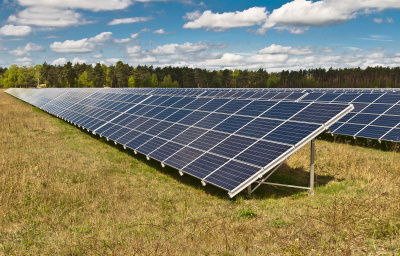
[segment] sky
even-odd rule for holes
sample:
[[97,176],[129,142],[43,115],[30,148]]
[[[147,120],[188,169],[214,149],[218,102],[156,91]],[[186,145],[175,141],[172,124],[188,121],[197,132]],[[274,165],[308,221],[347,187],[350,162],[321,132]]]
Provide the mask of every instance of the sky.
[[296,0],[291,1],[275,0],[266,1],[254,0],[241,1],[227,0],[210,1],[184,0],[45,0],[3,0],[0,6],[0,66],[7,67],[13,64],[30,66],[45,63],[63,66],[66,62],[91,64],[98,63],[112,65],[120,60],[133,66],[144,65],[202,68],[211,70],[228,69],[243,69],[256,70],[261,68],[271,72],[316,68],[341,68],[377,66],[400,67],[400,0],[322,0],[318,1]]

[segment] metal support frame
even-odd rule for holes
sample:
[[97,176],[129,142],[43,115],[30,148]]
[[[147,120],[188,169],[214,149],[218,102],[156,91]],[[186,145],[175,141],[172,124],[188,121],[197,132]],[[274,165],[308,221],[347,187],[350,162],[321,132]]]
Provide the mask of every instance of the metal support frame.
[[314,171],[315,151],[315,139],[312,139],[311,142],[310,163],[310,186],[308,187],[299,186],[284,184],[268,182],[265,181],[286,161],[286,159],[279,164],[270,172],[268,174],[266,177],[258,181],[256,181],[257,185],[252,189],[251,184],[247,187],[247,192],[249,196],[261,185],[264,184],[269,185],[286,187],[302,189],[310,190],[310,195],[314,195],[314,175],[315,175]]

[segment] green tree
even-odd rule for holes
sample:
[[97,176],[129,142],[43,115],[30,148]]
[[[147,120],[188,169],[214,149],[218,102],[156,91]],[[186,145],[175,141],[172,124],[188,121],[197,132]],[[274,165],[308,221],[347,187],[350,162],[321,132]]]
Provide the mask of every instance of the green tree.
[[130,76],[128,80],[128,87],[134,88],[135,86],[135,78],[134,80],[133,76]]
[[153,87],[158,87],[159,85],[157,77],[158,76],[154,73],[153,73],[150,80],[150,86]]
[[168,76],[164,76],[164,78],[161,84],[161,87],[166,87],[164,88],[168,87],[171,87],[172,85],[172,80],[171,75],[166,75]]
[[89,87],[88,72],[86,71],[84,71],[78,79],[78,86],[81,87]]

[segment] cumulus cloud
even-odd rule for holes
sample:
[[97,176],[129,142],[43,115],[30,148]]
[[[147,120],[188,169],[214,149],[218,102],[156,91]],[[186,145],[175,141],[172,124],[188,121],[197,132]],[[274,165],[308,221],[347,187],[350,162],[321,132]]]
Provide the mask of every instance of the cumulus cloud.
[[267,18],[267,12],[265,7],[253,7],[246,10],[242,11],[219,13],[212,13],[209,9],[201,14],[199,12],[187,13],[185,17],[191,21],[183,25],[183,27],[189,29],[197,29],[202,28],[207,30],[222,31],[232,28],[239,27],[248,27],[262,24]]
[[114,39],[115,44],[116,43],[121,44],[127,43],[131,41],[131,38],[127,38],[123,39]]
[[97,59],[104,57],[103,56],[102,54],[101,54],[95,54],[91,57]]
[[35,6],[56,8],[71,9],[82,9],[94,11],[120,10],[128,7],[133,2],[130,0],[73,0],[18,0],[18,3],[23,6]]
[[25,66],[30,66],[32,63],[32,59],[28,57],[23,57],[25,58],[17,58],[15,61],[19,63],[20,65]]
[[187,42],[183,44],[170,44],[159,46],[152,50],[151,51],[152,54],[159,55],[166,55],[182,53],[196,52],[206,50],[210,48],[211,47],[204,42],[194,43],[192,43]]
[[52,62],[52,65],[57,65],[55,66],[59,65],[63,65],[67,63],[67,62],[66,58],[59,58],[55,60]]
[[29,43],[23,47],[19,47],[16,49],[9,52],[11,55],[18,56],[30,56],[30,52],[43,52],[45,51],[45,47],[34,43]]
[[112,38],[112,32],[104,32],[91,38],[86,38],[79,40],[67,40],[63,42],[55,42],[50,45],[50,48],[52,51],[64,53],[86,53],[91,52],[95,49],[96,45],[100,45],[104,43]]
[[154,31],[153,30],[153,34],[168,34],[168,32],[167,32],[163,29],[159,29]]
[[9,16],[8,21],[14,23],[22,25],[28,25],[46,27],[58,27],[60,28],[90,23],[84,19],[81,14],[76,12],[72,10],[66,10],[57,8],[49,7],[31,7],[23,10],[14,15]]
[[132,18],[115,19],[108,23],[108,25],[112,25],[127,24],[141,22],[146,22],[154,18],[150,17],[130,17]]
[[32,28],[28,26],[20,26],[10,25],[6,25],[0,28],[0,35],[7,36],[11,36],[22,37],[30,35],[32,31]]
[[106,58],[107,63],[114,64],[118,62],[119,61],[121,60],[117,58],[108,58],[107,60]]
[[87,62],[87,60],[81,59],[77,57],[76,57],[70,62],[73,64],[78,64],[76,63],[82,64]]
[[383,21],[383,19],[379,18],[374,18],[373,21],[378,24],[381,24]]
[[285,46],[273,44],[271,45],[258,51],[258,54],[279,54],[298,55],[309,55],[313,53],[309,48],[305,47],[300,47],[294,48],[289,46]]
[[139,45],[135,45],[133,46],[129,46],[126,48],[128,55],[132,56],[135,55],[139,55],[141,52],[141,47]]

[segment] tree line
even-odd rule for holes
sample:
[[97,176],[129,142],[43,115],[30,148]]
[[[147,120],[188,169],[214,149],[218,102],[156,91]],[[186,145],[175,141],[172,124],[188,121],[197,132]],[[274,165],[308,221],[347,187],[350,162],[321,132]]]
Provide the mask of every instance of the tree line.
[[268,72],[264,69],[254,70],[209,70],[197,68],[181,67],[167,67],[139,66],[133,67],[120,61],[113,65],[108,66],[99,63],[92,65],[67,62],[63,65],[52,65],[45,63],[28,67],[24,66],[20,67],[14,64],[7,68],[0,67],[0,87],[6,88],[11,87],[34,87],[40,84],[44,84],[48,87],[158,87],[205,88],[209,87],[218,88],[315,88],[400,88],[400,67],[389,68],[380,66],[363,69],[359,68],[329,69],[318,68],[314,69],[292,71]]

